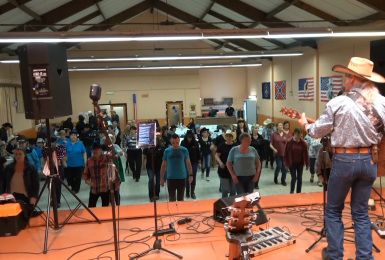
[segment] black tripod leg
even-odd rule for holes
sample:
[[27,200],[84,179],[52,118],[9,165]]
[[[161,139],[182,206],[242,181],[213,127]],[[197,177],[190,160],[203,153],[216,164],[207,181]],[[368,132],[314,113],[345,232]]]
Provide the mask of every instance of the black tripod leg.
[[182,258],[184,257],[171,251],[167,249],[163,248],[159,249],[162,250],[180,259],[184,259]]
[[321,235],[316,241],[305,250],[306,253],[309,253],[323,238],[325,237]]
[[62,185],[66,188],[68,192],[70,192],[73,196],[84,208],[85,209],[87,210],[98,223],[101,224],[101,222],[95,214],[85,205],[75,193],[73,193],[71,189],[60,179],[58,179]]
[[380,253],[381,251],[373,242],[373,247],[377,253]]
[[52,189],[52,178],[49,178],[48,191],[48,196],[47,213],[46,221],[45,234],[44,247],[43,252],[45,255],[48,251],[48,232],[49,228],[50,212],[51,193]]

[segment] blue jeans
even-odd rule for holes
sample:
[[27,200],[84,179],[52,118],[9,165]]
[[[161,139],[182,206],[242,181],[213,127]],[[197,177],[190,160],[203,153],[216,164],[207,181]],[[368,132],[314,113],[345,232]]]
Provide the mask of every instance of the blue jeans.
[[343,260],[343,255],[344,227],[341,218],[344,206],[345,198],[351,188],[351,212],[355,230],[356,259],[363,259],[367,260],[373,259],[372,252],[372,240],[371,223],[368,214],[368,200],[370,196],[372,185],[376,178],[377,172],[377,165],[371,163],[371,154],[336,154],[333,158],[332,169],[328,183],[328,194],[326,212],[326,229],[328,245],[327,250],[327,255],[330,259],[337,260]]
[[[155,195],[157,198],[159,198],[160,188],[160,172],[158,171],[154,172],[151,168],[147,168],[148,180],[148,189],[150,201]],[[155,194],[154,193],[154,176],[155,178]]]
[[303,166],[304,165],[296,164],[298,165],[293,165],[290,169],[291,178],[290,193],[294,193],[295,188],[296,186],[296,191],[297,193],[301,193],[302,184]]
[[251,181],[254,177],[254,175],[251,176],[237,176],[238,178],[238,182],[235,186],[237,194],[237,195],[246,194],[252,193],[254,189],[255,182]]
[[191,163],[192,167],[193,176],[193,180],[191,184],[189,182],[189,176],[186,180],[186,194],[189,195],[195,194],[196,178],[198,166],[198,163]]
[[274,175],[274,180],[277,180],[280,171],[282,172],[281,179],[281,183],[285,183],[286,181],[286,176],[287,172],[284,164],[284,160],[282,156],[280,156],[276,155],[276,167]]
[[202,175],[205,169],[206,172],[206,177],[209,177],[211,164],[211,154],[205,154],[207,155],[202,155]]

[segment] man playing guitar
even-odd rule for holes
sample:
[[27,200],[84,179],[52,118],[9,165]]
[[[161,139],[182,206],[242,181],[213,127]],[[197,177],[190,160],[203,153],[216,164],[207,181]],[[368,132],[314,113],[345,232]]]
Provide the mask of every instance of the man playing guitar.
[[348,66],[336,65],[332,68],[334,72],[344,73],[344,94],[334,98],[327,103],[325,111],[314,123],[310,124],[303,113],[299,122],[306,130],[311,137],[318,138],[331,134],[331,145],[333,149],[333,157],[332,168],[328,184],[329,195],[327,199],[326,218],[326,231],[328,246],[322,252],[323,259],[342,260],[344,252],[343,246],[344,236],[344,230],[341,218],[346,196],[351,189],[351,212],[355,230],[356,259],[373,259],[372,252],[373,247],[370,220],[368,214],[368,200],[370,196],[372,185],[377,176],[378,146],[383,136],[385,117],[385,97],[381,96],[374,83],[385,83],[385,78],[378,74],[373,72],[373,62],[365,58],[352,57]]

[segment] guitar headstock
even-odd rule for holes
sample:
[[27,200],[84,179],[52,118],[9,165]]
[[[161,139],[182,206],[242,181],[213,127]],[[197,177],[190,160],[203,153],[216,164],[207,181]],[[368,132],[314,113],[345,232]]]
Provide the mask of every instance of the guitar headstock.
[[301,118],[301,114],[296,110],[292,108],[284,107],[282,107],[280,111],[282,114],[287,116],[293,119],[299,119]]

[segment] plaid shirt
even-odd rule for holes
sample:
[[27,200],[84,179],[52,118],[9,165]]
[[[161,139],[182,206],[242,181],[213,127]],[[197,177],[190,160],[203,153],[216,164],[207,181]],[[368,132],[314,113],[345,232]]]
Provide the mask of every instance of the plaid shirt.
[[100,160],[95,160],[94,156],[87,160],[87,162],[83,176],[84,180],[91,186],[91,192],[94,194],[98,194],[100,193],[109,191],[108,182],[108,177],[107,173],[108,167],[108,160],[107,156],[103,155],[98,159]]

